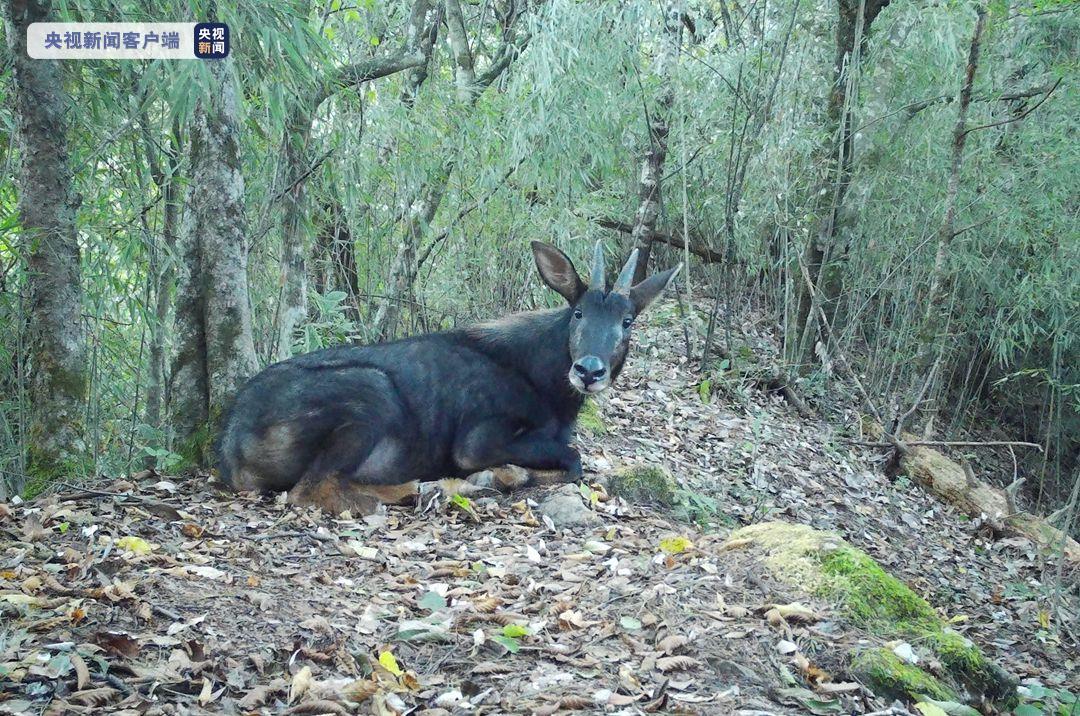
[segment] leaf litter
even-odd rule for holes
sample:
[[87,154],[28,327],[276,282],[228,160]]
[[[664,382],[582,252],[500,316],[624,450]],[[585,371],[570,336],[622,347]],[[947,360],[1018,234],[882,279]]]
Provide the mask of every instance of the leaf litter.
[[[1030,637],[1046,618],[1036,587],[1049,578],[1030,544],[995,543],[945,504],[886,477],[873,454],[843,445],[833,425],[803,419],[772,395],[713,385],[703,402],[699,375],[688,369],[677,334],[653,324],[645,330],[618,391],[600,401],[599,412],[612,429],[579,445],[595,482],[580,487],[580,508],[593,514],[582,526],[562,530],[536,518],[540,502],[559,488],[530,488],[505,496],[446,502],[422,514],[397,506],[368,517],[331,516],[272,497],[220,492],[206,476],[161,476],[149,472],[68,497],[61,494],[0,508],[0,713],[332,713],[419,714],[603,712],[614,713],[871,713],[891,706],[845,677],[844,654],[868,637],[833,618],[831,606],[777,583],[749,553],[723,544],[727,527],[780,518],[838,532],[924,595],[991,655],[1019,675],[1076,688],[1078,641],[1067,627]],[[717,532],[606,494],[602,479],[615,465],[664,465]],[[763,355],[776,348],[752,324],[739,333]],[[840,405],[841,422],[855,423],[854,409]]]

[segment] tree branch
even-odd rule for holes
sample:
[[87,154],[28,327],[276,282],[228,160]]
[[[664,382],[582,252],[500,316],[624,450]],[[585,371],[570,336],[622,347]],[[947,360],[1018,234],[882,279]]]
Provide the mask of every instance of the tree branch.
[[336,89],[353,87],[357,87],[365,82],[387,76],[422,65],[427,60],[421,51],[403,52],[393,56],[376,58],[340,67],[334,70],[331,77],[314,92],[312,107],[317,107],[331,95]]
[[1045,102],[1061,83],[1063,78],[1059,78],[1045,93],[1041,99],[1032,106],[1019,114],[999,121],[973,127],[965,129],[965,134],[984,129],[1000,126],[1018,121],[1029,115]]
[[[997,447],[1014,446],[1031,448],[1043,452],[1042,446],[1035,443],[1020,441],[907,441],[906,446],[934,446],[957,447]],[[895,448],[895,444],[891,442],[878,442],[868,441],[846,440],[845,442],[849,444],[868,447]]]
[[[708,263],[718,263],[724,260],[723,253],[706,246],[700,237],[690,236],[689,251]],[[633,224],[608,217],[589,217],[595,223],[601,227],[629,234],[633,232]],[[667,244],[679,249],[687,249],[686,244],[682,238],[663,232],[653,231],[650,236],[652,240]]]
[[499,54],[493,61],[490,67],[476,79],[476,87],[481,91],[490,85],[505,71],[512,61],[524,51],[531,39],[531,35],[525,33],[515,41],[504,44]]

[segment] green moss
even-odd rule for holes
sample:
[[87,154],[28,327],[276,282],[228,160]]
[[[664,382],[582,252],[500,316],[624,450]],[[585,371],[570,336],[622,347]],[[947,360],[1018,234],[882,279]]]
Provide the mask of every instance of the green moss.
[[659,466],[632,466],[617,471],[608,479],[607,490],[609,494],[621,497],[631,503],[638,504],[657,504],[670,508],[676,503],[677,485],[672,475]]
[[175,451],[181,458],[175,469],[179,471],[185,471],[209,466],[211,460],[214,432],[211,420],[202,425],[190,436],[175,447]]
[[604,435],[608,433],[607,428],[599,412],[595,402],[587,398],[578,414],[576,423],[577,427],[586,431],[593,435]]
[[1008,704],[1016,699],[1016,687],[1019,683],[1017,679],[986,658],[974,643],[951,629],[938,627],[938,630],[929,632],[925,635],[928,643],[944,667],[957,681],[966,685],[995,701],[1005,700]]
[[957,696],[951,689],[917,666],[904,662],[889,650],[885,648],[876,648],[856,653],[850,667],[851,672],[877,695],[892,699],[918,700],[921,695],[942,701],[955,701]]
[[[882,640],[904,639],[914,642],[933,652],[944,668],[949,682],[1000,703],[1015,699],[1016,679],[985,657],[977,647],[958,633],[948,628],[930,604],[901,581],[884,570],[871,558],[838,537],[805,526],[775,522],[756,525],[736,531],[729,539],[728,545],[747,543],[765,549],[765,563],[777,577],[809,593],[833,601],[846,620]],[[879,691],[871,682],[872,678],[884,679],[887,668],[899,664],[914,670],[898,674],[902,684],[894,689],[906,690],[904,679],[926,673],[920,669],[903,663],[886,648],[881,655],[869,651],[857,658],[865,663],[866,683],[878,693],[891,694],[889,690]],[[933,697],[933,692],[920,692]]]
[[26,480],[22,490],[22,498],[31,499],[41,494],[55,482],[66,479],[76,481],[90,473],[92,465],[89,461],[66,455],[60,455],[40,447],[31,439],[27,454]]
[[909,634],[936,629],[940,620],[931,606],[898,579],[887,573],[871,558],[856,549],[844,546],[823,556],[821,562],[823,572],[835,578],[830,581],[833,590],[841,599],[843,609],[849,620],[861,627],[877,631],[883,630],[891,634]]

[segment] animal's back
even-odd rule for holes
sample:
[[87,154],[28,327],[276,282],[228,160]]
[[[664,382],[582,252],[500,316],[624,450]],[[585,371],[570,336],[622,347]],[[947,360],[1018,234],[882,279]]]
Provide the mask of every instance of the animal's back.
[[451,451],[458,421],[465,414],[505,402],[511,393],[526,413],[539,410],[525,381],[511,370],[497,363],[461,331],[421,336],[385,344],[334,347],[303,355],[270,366],[254,377],[240,390],[227,418],[220,446],[219,466],[222,480],[238,489],[290,490],[332,441],[352,440],[347,448],[356,454],[369,454],[385,463],[387,474],[376,476],[379,482],[392,483],[399,472],[411,479],[436,479],[456,473]]

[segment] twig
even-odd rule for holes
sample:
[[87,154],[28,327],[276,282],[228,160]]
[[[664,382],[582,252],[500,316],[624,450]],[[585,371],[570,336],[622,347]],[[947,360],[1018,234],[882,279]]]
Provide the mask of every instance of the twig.
[[1033,112],[1047,100],[1060,84],[1063,78],[1059,78],[1046,92],[1042,98],[1032,106],[1018,115],[994,122],[965,129],[964,132],[966,134],[983,129],[991,128],[1015,122],[1025,118]]
[[[930,446],[963,447],[1027,447],[1043,452],[1042,444],[1020,441],[909,441],[904,444],[911,446]],[[867,447],[896,448],[895,444],[891,442],[880,442],[849,440],[845,440],[845,443]]]
[[184,621],[182,615],[163,607],[157,605],[151,604],[151,611],[169,619],[175,622],[179,622]]

